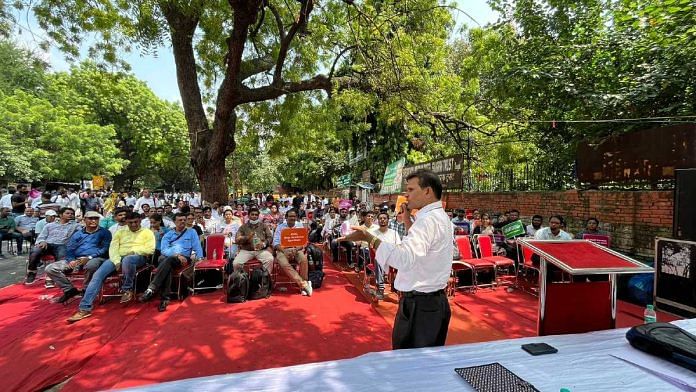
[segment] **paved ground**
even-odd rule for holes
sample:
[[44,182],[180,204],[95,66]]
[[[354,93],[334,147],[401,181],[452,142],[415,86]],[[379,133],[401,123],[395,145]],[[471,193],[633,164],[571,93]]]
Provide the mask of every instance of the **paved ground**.
[[23,281],[25,273],[27,255],[19,256],[13,256],[4,251],[5,259],[0,259],[0,287],[5,287],[9,285]]

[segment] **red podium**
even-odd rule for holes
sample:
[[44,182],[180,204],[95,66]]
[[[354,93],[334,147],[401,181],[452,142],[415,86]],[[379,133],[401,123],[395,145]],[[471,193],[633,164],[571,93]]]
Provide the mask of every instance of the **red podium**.
[[[538,335],[578,333],[615,328],[616,316],[616,299],[617,293],[616,278],[617,274],[627,274],[653,272],[653,268],[647,266],[629,257],[587,240],[574,240],[566,241],[518,239],[518,243],[523,247],[527,247],[540,257],[540,280],[538,324]],[[549,271],[549,263],[570,276],[569,281],[557,282],[551,281]]]

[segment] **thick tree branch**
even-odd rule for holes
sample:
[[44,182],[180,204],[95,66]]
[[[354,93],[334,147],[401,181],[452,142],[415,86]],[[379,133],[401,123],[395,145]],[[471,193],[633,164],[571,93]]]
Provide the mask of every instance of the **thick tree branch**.
[[282,18],[279,12],[275,6],[269,3],[266,5],[272,13],[275,19],[278,28],[280,41],[282,42],[285,38],[285,28],[283,24]]
[[209,125],[206,117],[199,85],[193,45],[193,36],[198,23],[198,16],[186,14],[170,2],[162,7],[163,13],[171,29],[170,31],[177,76],[177,81],[180,92],[191,141],[192,152],[197,146],[197,139],[199,134],[209,129]]
[[290,28],[285,36],[281,41],[273,78],[272,84],[280,86],[282,83],[282,71],[291,44],[299,29],[305,27],[308,21],[311,12],[313,8],[313,0],[300,0],[301,6],[297,19]]
[[268,72],[272,69],[275,64],[273,57],[270,55],[263,56],[247,60],[242,62],[240,69],[240,80],[245,80],[250,77],[258,74],[264,72]]

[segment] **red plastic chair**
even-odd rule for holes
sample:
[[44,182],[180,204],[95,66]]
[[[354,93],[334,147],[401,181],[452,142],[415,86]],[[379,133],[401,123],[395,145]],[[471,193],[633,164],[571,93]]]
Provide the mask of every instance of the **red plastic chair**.
[[[495,281],[496,267],[494,262],[483,259],[475,258],[472,252],[471,244],[469,236],[457,236],[455,239],[461,258],[458,262],[468,265],[472,270],[473,280],[473,284],[475,288],[486,286],[495,286]],[[487,270],[492,269],[494,278],[491,283],[481,284],[478,283],[478,273]]]
[[[513,260],[509,258],[502,256],[493,255],[493,247],[492,238],[487,235],[478,235],[478,234],[474,236],[474,240],[477,245],[478,252],[481,259],[489,260],[494,263],[496,267],[496,271],[500,268],[511,268],[515,271],[515,264]],[[496,281],[498,278],[496,275]]]
[[206,240],[206,258],[198,261],[193,265],[192,280],[192,295],[194,295],[197,290],[214,289],[220,288],[221,286],[196,287],[196,273],[200,271],[218,271],[221,277],[221,281],[224,285],[225,278],[224,273],[224,269],[227,262],[224,250],[224,243],[226,236],[223,234],[218,233],[209,235]]

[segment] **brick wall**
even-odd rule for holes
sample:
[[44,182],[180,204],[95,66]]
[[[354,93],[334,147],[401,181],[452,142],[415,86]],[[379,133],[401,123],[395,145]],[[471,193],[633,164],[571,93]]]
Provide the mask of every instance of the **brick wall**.
[[[493,193],[456,193],[444,195],[447,209],[460,208],[499,212],[514,208],[519,209],[524,223],[528,224],[532,215],[537,214],[542,215],[546,221],[550,215],[559,214],[566,219],[568,232],[576,233],[584,227],[584,221],[589,217],[597,217],[600,221],[600,227],[612,235],[612,247],[622,252],[645,257],[652,257],[654,253],[654,237],[659,236],[671,236],[673,212],[673,191],[606,191],[592,190],[584,191],[572,190],[563,192],[515,192]],[[383,196],[375,195],[375,202],[396,201],[396,195]]]

